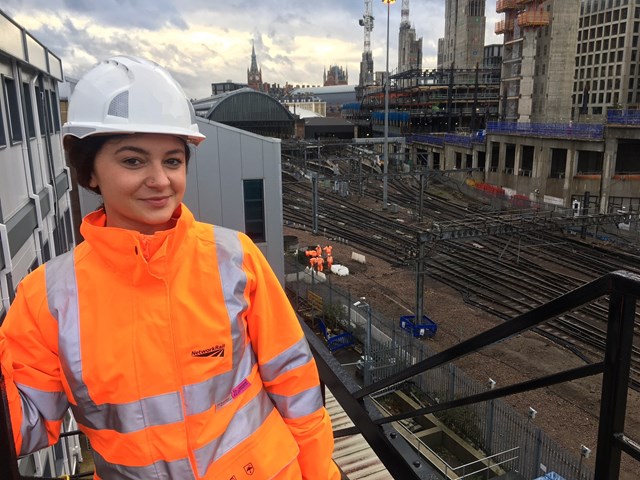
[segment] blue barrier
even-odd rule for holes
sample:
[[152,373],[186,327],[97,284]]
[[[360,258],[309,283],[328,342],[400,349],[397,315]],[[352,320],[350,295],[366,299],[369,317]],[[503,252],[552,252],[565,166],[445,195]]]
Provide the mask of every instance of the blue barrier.
[[341,334],[335,335],[330,335],[324,323],[321,319],[319,325],[322,333],[327,343],[330,352],[334,352],[343,348],[347,348],[355,343],[355,340],[353,336],[350,332],[346,332]]
[[400,316],[400,327],[411,334],[416,338],[427,337],[431,338],[435,336],[437,329],[437,325],[435,322],[425,315],[422,316],[422,323],[418,324],[414,324],[415,315],[408,316]]
[[511,134],[532,135],[553,138],[574,138],[598,140],[603,139],[604,133],[604,125],[600,124],[573,124],[569,123],[565,124],[549,123],[550,124],[536,123],[504,122],[493,122],[488,122],[486,132],[490,134]]
[[626,125],[640,125],[640,110],[609,110],[607,113],[607,123],[611,124]]

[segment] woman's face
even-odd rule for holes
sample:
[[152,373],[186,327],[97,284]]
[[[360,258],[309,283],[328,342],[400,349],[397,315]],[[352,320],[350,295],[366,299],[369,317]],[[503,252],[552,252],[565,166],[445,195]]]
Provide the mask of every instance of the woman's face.
[[150,234],[173,227],[172,215],[183,199],[186,183],[186,143],[181,139],[172,135],[154,134],[134,134],[120,137],[107,141],[95,157],[94,169],[90,181],[90,187],[99,187],[107,216],[107,226],[135,230],[145,234]]

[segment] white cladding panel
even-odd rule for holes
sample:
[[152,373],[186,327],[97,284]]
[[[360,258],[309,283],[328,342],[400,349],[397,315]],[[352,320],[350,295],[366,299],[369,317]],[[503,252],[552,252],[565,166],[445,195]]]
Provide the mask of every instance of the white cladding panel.
[[0,204],[2,208],[2,213],[5,219],[11,217],[20,210],[28,201],[28,191],[27,178],[25,170],[25,163],[22,157],[23,153],[21,144],[17,144],[0,149]]
[[20,279],[24,278],[29,273],[29,269],[36,259],[36,243],[32,234],[14,256],[12,260],[12,275],[14,282],[14,287],[16,287]]

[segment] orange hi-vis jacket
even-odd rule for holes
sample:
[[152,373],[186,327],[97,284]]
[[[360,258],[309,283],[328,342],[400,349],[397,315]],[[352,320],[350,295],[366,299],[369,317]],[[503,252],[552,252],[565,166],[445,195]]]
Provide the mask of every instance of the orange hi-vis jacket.
[[57,257],[24,278],[0,331],[0,358],[6,379],[15,444],[19,454],[32,452],[57,442],[61,422],[69,405],[80,427],[92,444],[97,480],[202,479],[340,479],[339,471],[332,460],[333,440],[330,418],[322,403],[317,368],[295,314],[278,281],[258,248],[242,233],[198,222],[183,204],[175,228],[148,236],[134,231],[106,227],[104,211],[93,212],[84,219],[81,230],[86,241],[67,254]]

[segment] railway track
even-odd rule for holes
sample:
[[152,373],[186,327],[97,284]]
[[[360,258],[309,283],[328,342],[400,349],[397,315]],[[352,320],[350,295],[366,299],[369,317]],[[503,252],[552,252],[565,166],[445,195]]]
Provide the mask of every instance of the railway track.
[[[505,320],[526,312],[610,271],[622,269],[640,273],[640,259],[633,255],[590,247],[559,232],[541,231],[512,238],[496,236],[438,242],[430,248],[425,261],[427,275],[460,291],[466,301]],[[364,189],[366,200],[359,200],[360,196],[342,197],[328,190],[320,190],[318,228],[328,237],[341,239],[393,264],[414,270],[417,254],[417,235],[436,222],[470,219],[487,213],[486,206],[445,196],[434,189],[427,190],[423,196],[423,221],[419,223],[407,217],[364,206],[373,205],[381,198],[380,184],[369,181]],[[605,345],[608,305],[606,297],[537,327],[537,331],[551,340],[569,349],[587,362],[602,360]],[[283,186],[284,224],[309,227],[312,222],[311,185],[306,182],[284,181]],[[405,212],[418,210],[419,186],[415,180],[405,177],[388,183],[388,201]],[[632,362],[631,383],[633,388],[640,391],[640,317],[637,312]],[[350,191],[359,193],[361,184],[357,181]]]

